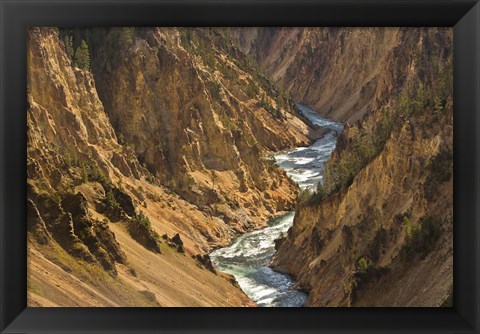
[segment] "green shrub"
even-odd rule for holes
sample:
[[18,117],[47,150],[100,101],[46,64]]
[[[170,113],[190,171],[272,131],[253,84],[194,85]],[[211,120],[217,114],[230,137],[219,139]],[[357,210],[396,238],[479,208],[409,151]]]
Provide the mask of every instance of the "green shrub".
[[97,182],[98,182],[104,186],[104,187],[109,184],[110,184],[110,181],[104,173],[95,165],[91,167],[91,180]]
[[404,220],[405,230],[405,242],[400,252],[401,259],[406,260],[411,259],[415,254],[419,254],[426,256],[434,247],[441,235],[442,229],[442,221],[439,219],[428,215],[421,218],[418,223],[411,222],[408,218]]
[[310,204],[314,193],[312,190],[307,188],[308,189],[302,189],[299,194],[297,199],[298,203],[303,205]]
[[180,40],[183,47],[187,49],[190,48],[191,44],[192,34],[191,29],[187,28],[186,30],[180,32]]
[[357,261],[357,272],[362,273],[366,273],[372,265],[372,263],[368,258],[362,257]]
[[220,72],[221,72],[225,79],[232,81],[237,79],[237,74],[234,69],[227,64],[222,62],[221,62],[217,64],[217,67]]
[[89,167],[87,163],[83,162],[82,162],[80,166],[81,170],[81,177],[83,182],[85,183],[89,182]]
[[220,111],[218,114],[219,117],[223,125],[226,129],[233,130],[238,129],[238,127],[229,117],[224,111]]
[[245,89],[245,93],[248,97],[253,98],[257,96],[259,92],[259,90],[255,83],[253,81],[249,81]]
[[317,184],[316,191],[315,195],[317,199],[323,199],[325,197],[326,193],[325,188],[322,182],[320,180]]
[[216,61],[213,49],[210,49],[210,51],[204,54],[203,58],[204,64],[208,67],[212,69],[215,69],[216,65]]
[[74,166],[78,166],[78,159],[76,151],[70,152],[67,151],[63,152],[63,157],[66,167],[69,168]]
[[277,167],[275,158],[273,157],[265,157],[263,160],[267,166],[268,169],[272,170],[276,168]]
[[80,46],[76,49],[74,57],[74,61],[75,65],[84,70],[89,70],[90,66],[90,60],[89,49],[87,44],[84,39],[83,41],[82,39]]
[[107,207],[107,209],[109,209],[113,211],[120,209],[120,205],[116,199],[113,192],[111,188],[106,192],[104,202]]
[[134,30],[136,28],[132,27],[124,27],[120,28],[118,36],[118,41],[121,46],[130,46],[133,44]]
[[146,248],[156,253],[161,253],[160,244],[160,236],[152,229],[150,221],[144,213],[140,211],[140,212],[133,217],[129,222],[127,226],[128,231],[134,240],[138,242]]
[[218,179],[218,177],[216,173],[214,172],[216,171],[210,171],[210,175],[212,186],[212,190],[215,191],[215,184]]
[[320,180],[317,184],[316,190],[314,191],[310,189],[305,189],[301,191],[297,199],[298,203],[304,205],[309,205],[313,204],[318,203],[324,199],[328,194],[327,194],[323,184]]
[[137,222],[143,226],[149,228],[150,230],[151,226],[151,223],[148,217],[141,211],[140,211],[137,216],[136,218]]
[[186,181],[187,185],[189,188],[195,185],[196,183],[194,178],[190,176],[188,176]]
[[364,256],[358,259],[355,270],[353,274],[352,279],[348,283],[344,283],[344,291],[347,295],[349,292],[352,304],[356,299],[359,291],[360,291],[370,282],[377,280],[382,276],[390,270],[387,267],[375,266],[371,260]]

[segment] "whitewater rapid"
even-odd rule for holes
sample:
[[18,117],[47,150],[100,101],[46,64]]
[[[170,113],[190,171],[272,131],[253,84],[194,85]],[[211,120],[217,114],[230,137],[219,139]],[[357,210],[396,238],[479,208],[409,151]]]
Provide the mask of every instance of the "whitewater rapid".
[[[238,236],[230,246],[216,250],[210,254],[211,259],[216,268],[224,272],[234,275],[243,291],[259,306],[274,307],[299,307],[303,305],[307,297],[304,292],[293,290],[294,279],[288,275],[277,272],[271,269],[269,265],[275,252],[274,240],[284,236],[293,223],[294,212],[290,212],[285,215],[268,221],[268,227]],[[318,182],[322,181],[324,164],[330,156],[335,148],[337,134],[343,130],[342,124],[324,118],[306,106],[298,104],[297,106],[305,117],[306,117],[314,124],[329,130],[323,137],[310,146],[306,147],[301,147],[278,153],[274,157],[278,166],[285,170],[288,176],[297,183],[303,189],[310,188],[314,189]]]

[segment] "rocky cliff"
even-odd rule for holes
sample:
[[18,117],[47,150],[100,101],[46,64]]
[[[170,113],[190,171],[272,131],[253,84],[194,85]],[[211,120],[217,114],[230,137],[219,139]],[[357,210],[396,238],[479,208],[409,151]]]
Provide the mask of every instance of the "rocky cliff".
[[347,123],[324,173],[324,182],[315,193],[302,193],[297,205],[294,225],[279,245],[273,266],[298,277],[297,287],[310,292],[307,306],[436,306],[447,303],[452,294],[452,179],[453,123],[451,70],[452,58],[452,30],[440,28],[115,28],[71,29],[35,28],[28,32],[28,145],[27,149],[28,193],[28,304],[34,306],[252,306],[251,301],[240,291],[233,278],[214,269],[206,253],[230,242],[236,235],[264,226],[271,216],[294,207],[299,188],[275,165],[270,155],[275,151],[308,144],[323,133],[311,126],[293,106],[293,101],[307,104],[326,116]]
[[239,51],[215,39],[213,32],[200,30],[190,37],[182,29],[113,29],[81,30],[34,28],[28,34],[28,146],[27,153],[28,185],[29,271],[28,302],[30,306],[229,306],[253,305],[230,276],[215,271],[205,253],[215,247],[226,244],[237,234],[266,224],[267,218],[291,207],[297,190],[294,184],[272,164],[269,155],[273,150],[309,143],[318,133],[296,115],[287,96],[280,94],[272,84],[246,62],[240,63],[227,54]]
[[[338,140],[336,149],[326,167],[323,184],[312,194],[303,194],[297,207],[294,224],[279,247],[273,266],[298,277],[297,286],[309,292],[308,306],[441,306],[451,300],[453,276],[452,230],[453,190],[453,118],[452,95],[452,30],[430,28],[426,29],[386,30],[382,37],[392,34],[403,42],[397,44],[387,65],[394,72],[380,73],[381,78],[396,78],[393,93],[369,105],[367,113],[360,112],[359,121],[347,127]],[[353,60],[343,58],[341,51],[360,47],[352,40],[341,47],[334,57],[320,60],[326,68]],[[351,67],[349,72],[356,76],[369,76],[374,70],[365,72],[365,64]],[[356,35],[368,32],[371,40],[378,40],[378,32],[367,28],[366,32],[357,31]],[[339,75],[338,80],[330,79],[329,87],[342,84],[343,75]],[[370,92],[366,89],[360,89],[359,99],[368,99]],[[377,92],[386,83],[383,79],[374,85]],[[375,63],[374,59],[366,59],[365,63]],[[349,32],[338,30],[337,36]],[[384,48],[380,42],[375,48]]]
[[293,146],[307,145],[315,134],[295,114],[291,101],[258,72],[236,48],[218,32],[212,29],[174,29],[168,28],[136,29],[131,42],[112,49],[112,44],[118,43],[118,30],[113,29],[103,34],[95,30],[91,45],[94,50],[93,65],[98,91],[116,132],[128,146],[132,147],[142,164],[164,185],[211,216],[220,218],[240,233],[265,223],[273,213],[290,208],[295,195],[295,189],[282,172],[273,167],[268,157],[269,153]]
[[256,60],[261,68],[286,91],[290,93],[296,102],[308,105],[326,117],[339,121],[353,123],[361,119],[364,114],[381,107],[385,99],[398,93],[407,77],[410,56],[423,44],[421,29],[371,27],[373,28],[345,28],[325,27],[323,28],[251,28],[231,29],[230,36],[240,47],[246,53]]

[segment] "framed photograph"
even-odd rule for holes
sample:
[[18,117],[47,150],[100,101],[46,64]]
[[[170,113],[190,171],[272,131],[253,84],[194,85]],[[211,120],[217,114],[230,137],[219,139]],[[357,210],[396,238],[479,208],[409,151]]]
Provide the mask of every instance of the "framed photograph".
[[479,333],[479,185],[480,4],[476,1],[167,1],[1,1],[1,158],[0,181],[1,254],[0,329],[2,333],[84,332],[233,333],[290,332],[420,332]]

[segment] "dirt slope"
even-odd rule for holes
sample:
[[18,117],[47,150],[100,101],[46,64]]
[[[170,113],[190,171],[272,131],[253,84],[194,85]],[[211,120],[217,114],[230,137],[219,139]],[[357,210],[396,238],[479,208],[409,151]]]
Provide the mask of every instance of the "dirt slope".
[[[181,30],[142,29],[124,45],[120,44],[123,30],[113,29],[95,36],[85,30],[74,32],[49,28],[34,28],[28,34],[28,160],[29,306],[252,306],[251,302],[231,278],[212,269],[207,253],[212,248],[228,244],[235,235],[265,224],[268,218],[291,207],[297,190],[294,184],[269,161],[268,155],[272,150],[308,143],[318,134],[297,116],[285,96],[275,95],[275,87],[244,64],[236,66],[219,47],[214,56],[216,62],[241,79],[231,87],[221,87],[228,82],[220,72],[208,71],[202,56],[181,46]],[[79,51],[83,37],[88,42],[91,61]],[[96,48],[95,39],[111,43],[109,50]],[[104,74],[99,63],[102,55],[110,62]],[[113,60],[112,53],[126,57]],[[249,96],[244,92],[251,81]],[[193,44],[201,40],[199,36],[191,40]],[[97,71],[89,71],[89,62]]]

